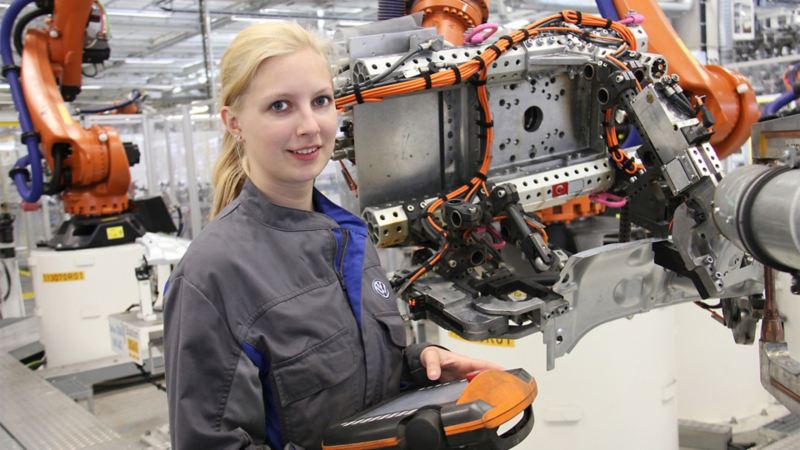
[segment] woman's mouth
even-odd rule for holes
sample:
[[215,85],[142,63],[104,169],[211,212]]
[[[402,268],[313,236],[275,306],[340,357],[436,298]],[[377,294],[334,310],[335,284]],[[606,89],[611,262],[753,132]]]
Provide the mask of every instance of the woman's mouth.
[[320,146],[313,146],[294,150],[288,150],[293,156],[301,160],[307,161],[315,159],[318,154],[319,154]]

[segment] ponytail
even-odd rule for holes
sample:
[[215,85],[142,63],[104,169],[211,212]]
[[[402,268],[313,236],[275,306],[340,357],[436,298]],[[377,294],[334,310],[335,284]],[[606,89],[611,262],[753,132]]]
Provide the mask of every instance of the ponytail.
[[241,191],[247,177],[246,160],[243,156],[243,150],[240,143],[236,141],[232,135],[226,131],[223,138],[222,152],[215,165],[212,178],[213,193],[213,202],[210,214],[210,219],[214,219],[219,213],[223,209],[234,199],[238,196]]

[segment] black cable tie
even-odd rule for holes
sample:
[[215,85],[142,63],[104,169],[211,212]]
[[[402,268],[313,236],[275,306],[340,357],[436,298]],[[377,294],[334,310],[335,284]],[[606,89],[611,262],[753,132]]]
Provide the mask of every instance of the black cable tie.
[[621,149],[619,145],[612,145],[614,146],[609,146],[608,149],[611,152],[615,152]]
[[486,134],[480,133],[478,133],[477,136],[479,139],[485,139],[487,137]]
[[493,44],[491,45],[486,48],[494,51],[498,57],[500,56],[502,52],[501,51],[498,47]]
[[445,203],[449,200],[446,195],[445,196],[441,196],[440,195],[439,200],[442,200],[443,203]]
[[577,11],[576,9],[577,21],[577,25],[581,26],[582,24],[582,17],[583,19],[582,13],[581,11]]
[[479,171],[474,174],[473,175],[474,178],[478,178],[482,181],[484,182],[487,181],[487,176]]
[[354,94],[356,98],[356,100],[358,104],[363,104],[364,100],[361,93],[360,88],[358,83],[354,83]]
[[519,30],[522,31],[524,35],[524,40],[528,40],[531,36],[530,37],[530,32],[526,29],[528,28],[524,28]]
[[622,164],[622,168],[626,170],[633,169],[634,167],[633,159],[629,158],[625,160],[624,160]]
[[504,35],[500,37],[499,36],[498,41],[502,40],[506,40],[509,48],[513,47],[515,44],[512,37],[508,35]]
[[468,81],[469,83],[474,85],[477,86],[483,86],[487,84],[487,80],[479,78],[478,73],[475,73]]
[[607,121],[603,121],[602,123],[601,121],[601,125],[604,127],[608,127],[610,124],[611,123]]
[[23,145],[26,145],[26,140],[31,137],[35,139],[37,143],[41,141],[39,133],[38,133],[34,131],[28,131],[30,132],[25,132],[21,134],[21,141]]
[[486,129],[487,128],[492,128],[493,126],[493,121],[488,122],[480,121],[476,121],[475,123],[482,128]]
[[13,179],[17,174],[21,174],[24,175],[26,183],[27,182],[29,182],[31,178],[29,171],[26,168],[22,167],[15,167],[10,170],[8,174],[9,174],[9,177]]
[[613,20],[611,19],[607,19],[605,26],[602,28],[609,29],[610,29],[613,23]]
[[432,214],[430,212],[426,211],[424,213],[420,215],[420,219],[424,220],[425,219],[432,216]]
[[460,84],[462,80],[462,78],[460,70],[458,67],[454,67],[451,69],[454,74],[456,78],[456,80],[454,84]]
[[10,71],[14,71],[19,74],[19,66],[12,64],[7,64],[2,66],[2,76],[7,79],[7,72]]
[[479,65],[480,71],[482,71],[486,68],[486,64],[484,60],[479,56],[476,56],[471,59],[478,61]]
[[432,88],[432,84],[431,75],[429,72],[426,72],[422,74],[422,75],[425,80],[425,86],[426,89],[430,89]]

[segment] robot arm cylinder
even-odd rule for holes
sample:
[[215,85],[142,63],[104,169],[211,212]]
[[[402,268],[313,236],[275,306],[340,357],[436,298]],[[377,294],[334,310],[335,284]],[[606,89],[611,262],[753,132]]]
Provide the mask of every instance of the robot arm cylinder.
[[768,266],[788,272],[800,271],[800,177],[795,169],[787,167],[774,167],[762,165],[750,165],[732,172],[720,182],[714,196],[714,222],[724,236],[752,255],[756,259]]

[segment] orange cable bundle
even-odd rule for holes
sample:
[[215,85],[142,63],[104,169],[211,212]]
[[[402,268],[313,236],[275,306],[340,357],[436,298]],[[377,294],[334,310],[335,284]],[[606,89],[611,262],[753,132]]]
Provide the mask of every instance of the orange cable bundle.
[[[607,57],[609,61],[624,71],[631,72],[617,57],[627,49],[636,50],[636,40],[632,33],[625,25],[597,16],[570,10],[545,17],[496,41],[477,56],[459,66],[442,70],[428,76],[421,76],[408,80],[361,90],[357,84],[355,92],[336,98],[335,105],[338,110],[343,111],[357,103],[379,102],[391,97],[456,85],[470,79],[477,74],[477,95],[484,117],[485,142],[483,159],[478,172],[470,181],[433,202],[426,208],[425,219],[427,223],[444,241],[442,247],[420,268],[409,279],[400,290],[401,292],[439,262],[449,247],[447,240],[447,231],[434,220],[433,215],[446,201],[464,196],[464,201],[470,201],[479,190],[489,196],[489,191],[486,185],[486,178],[491,162],[491,150],[493,139],[492,116],[486,87],[487,69],[503,52],[525,40],[546,32],[572,33],[581,36],[587,35],[593,39],[620,44],[612,56]],[[614,32],[620,37],[606,36],[585,32],[579,28],[567,26],[543,26],[547,23],[558,20],[580,27],[605,28]],[[615,129],[608,126],[606,130],[607,143],[611,146],[618,146]],[[530,227],[540,233],[547,241],[547,235],[544,229],[528,221]],[[622,155],[611,153],[614,160],[619,163],[618,159],[627,157],[623,151]],[[611,110],[607,110],[607,119],[610,123]],[[637,88],[642,89],[637,80]]]

